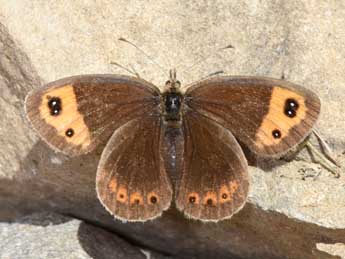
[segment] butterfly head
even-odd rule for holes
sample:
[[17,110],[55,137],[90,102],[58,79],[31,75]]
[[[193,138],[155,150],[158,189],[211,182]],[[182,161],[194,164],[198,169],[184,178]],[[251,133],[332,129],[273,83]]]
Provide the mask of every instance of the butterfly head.
[[166,83],[166,89],[163,94],[164,112],[164,116],[166,121],[178,121],[180,120],[180,116],[181,108],[183,101],[183,96],[180,91],[180,83],[181,82],[176,79],[176,69],[171,69],[169,79]]
[[170,80],[166,81],[165,86],[167,90],[167,91],[174,92],[178,92],[181,85],[180,81],[177,80],[176,75],[176,69],[171,69],[169,72],[169,79]]

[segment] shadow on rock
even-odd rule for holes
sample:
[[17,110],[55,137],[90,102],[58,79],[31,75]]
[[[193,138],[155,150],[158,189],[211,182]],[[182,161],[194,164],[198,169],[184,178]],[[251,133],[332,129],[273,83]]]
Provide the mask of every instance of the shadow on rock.
[[131,258],[135,259],[138,258],[142,259],[146,258],[144,254],[140,252],[138,248],[132,245],[118,237],[114,234],[105,230],[96,227],[86,223],[81,223],[78,230],[78,239],[80,243],[84,250],[89,254],[91,258],[98,259],[110,259],[117,258],[115,259],[127,258]]
[[[316,243],[330,243],[345,242],[345,230],[334,230],[291,219],[279,213],[264,211],[248,203],[243,209],[231,219],[217,223],[205,223],[187,219],[173,207],[164,213],[162,217],[155,220],[143,223],[123,223],[114,219],[104,209],[96,197],[95,188],[95,176],[100,150],[84,156],[71,159],[63,155],[53,152],[43,142],[38,142],[24,161],[23,166],[13,181],[0,181],[2,192],[7,194],[1,196],[2,203],[8,210],[7,217],[12,210],[14,215],[30,213],[34,211],[51,210],[76,218],[82,219],[88,223],[114,233],[132,244],[165,254],[180,258],[208,258],[212,255],[221,258],[336,258],[316,250]],[[92,235],[93,227],[82,227],[80,231],[79,240],[90,255],[98,248],[92,245],[93,239],[97,237],[97,233],[88,240],[87,235]]]

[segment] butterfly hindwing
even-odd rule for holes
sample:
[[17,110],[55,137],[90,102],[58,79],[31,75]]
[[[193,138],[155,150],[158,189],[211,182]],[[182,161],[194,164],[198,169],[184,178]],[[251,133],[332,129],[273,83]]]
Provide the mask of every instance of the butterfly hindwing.
[[172,194],[172,188],[165,169],[163,160],[160,151],[162,138],[161,120],[159,115],[150,115],[137,119],[131,120],[116,130],[114,134],[111,138],[102,154],[97,173],[96,186],[98,197],[107,210],[116,218],[127,221],[144,221],[158,217],[165,210],[170,206]]
[[233,133],[235,137],[245,144],[254,152],[259,155],[266,156],[277,156],[281,155],[302,141],[308,134],[311,130],[317,119],[320,111],[320,101],[317,96],[310,91],[294,84],[281,80],[277,80],[268,78],[252,77],[221,77],[205,80],[200,82],[188,89],[186,93],[186,105],[198,113],[208,116]]
[[80,155],[91,151],[98,145],[108,140],[116,128],[130,120],[139,117],[148,112],[154,111],[158,109],[159,99],[159,90],[149,83],[143,80],[133,77],[109,75],[85,75],[66,78],[50,83],[44,87],[34,91],[29,94],[26,100],[26,112],[29,119],[33,126],[47,143],[56,149],[70,155]]
[[199,114],[189,110],[187,110],[184,115],[183,127],[184,137],[184,156],[182,170],[182,175],[177,187],[176,204],[177,208],[182,211],[189,217],[206,221],[216,221],[230,217],[242,208],[246,201],[248,190],[247,162],[239,145],[229,130],[227,130],[213,121]]

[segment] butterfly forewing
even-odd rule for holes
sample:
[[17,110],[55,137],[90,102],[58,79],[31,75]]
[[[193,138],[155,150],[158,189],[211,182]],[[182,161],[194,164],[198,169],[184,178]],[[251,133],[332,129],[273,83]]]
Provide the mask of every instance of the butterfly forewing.
[[40,89],[29,94],[26,100],[26,109],[27,115],[33,126],[47,143],[58,150],[70,155],[77,155],[89,152],[101,143],[103,143],[110,138],[116,128],[130,120],[158,110],[159,98],[159,90],[149,83],[143,80],[131,77],[110,75],[84,75],[66,78],[51,83]]
[[281,155],[304,139],[311,130],[317,119],[320,111],[320,102],[317,96],[310,91],[301,87],[285,81],[267,78],[253,77],[221,77],[203,81],[191,87],[186,93],[186,103],[192,110],[209,117],[218,122],[219,124],[228,129],[242,142],[248,146],[252,151],[259,155],[266,156],[274,156]]
[[233,136],[229,131],[213,121],[191,110],[187,109],[184,113],[183,129],[184,135],[184,155],[181,179],[177,188],[176,204],[178,209],[184,212],[189,217],[206,221],[216,221],[230,217],[240,209],[245,203],[248,192],[248,186],[247,163],[243,153],[239,145]]
[[160,153],[162,137],[161,120],[158,113],[155,115],[148,115],[138,119],[134,119],[117,129],[109,141],[103,153],[98,167],[96,183],[98,196],[102,203],[110,213],[119,219],[131,221],[143,221],[157,217],[170,206],[172,194],[172,188],[164,167],[164,163]]

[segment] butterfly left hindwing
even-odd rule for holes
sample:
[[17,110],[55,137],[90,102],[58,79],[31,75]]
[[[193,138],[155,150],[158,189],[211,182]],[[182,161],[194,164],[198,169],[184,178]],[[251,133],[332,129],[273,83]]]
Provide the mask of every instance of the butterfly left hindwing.
[[96,188],[99,199],[109,212],[116,218],[126,221],[144,221],[158,217],[165,210],[170,206],[172,194],[172,188],[164,167],[164,163],[160,151],[162,138],[161,129],[161,120],[158,113],[141,117],[128,122],[115,131],[102,154],[97,171]]

